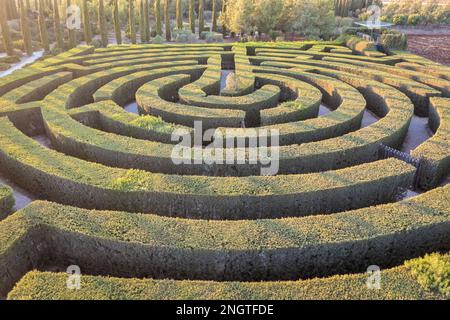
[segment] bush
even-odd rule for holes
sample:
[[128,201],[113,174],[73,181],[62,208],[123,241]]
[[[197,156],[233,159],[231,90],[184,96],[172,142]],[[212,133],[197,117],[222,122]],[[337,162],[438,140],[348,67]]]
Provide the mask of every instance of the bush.
[[211,32],[206,32],[204,36],[204,40],[205,39],[207,43],[218,43],[223,42],[223,35],[219,33]]
[[163,44],[165,40],[162,36],[158,35],[156,35],[151,41],[152,44]]
[[406,50],[408,46],[407,36],[405,34],[392,30],[386,30],[381,36],[381,42],[384,47],[389,50],[395,50],[393,49],[402,50]]
[[349,28],[345,28],[344,33],[350,35],[357,35],[359,33],[368,33],[371,31],[368,28],[364,27],[347,27]]
[[179,43],[184,43],[195,42],[196,40],[196,35],[193,33],[188,29],[174,29],[173,32],[173,37],[174,37],[176,42]]
[[408,22],[407,20],[408,25],[414,25],[414,26],[419,24],[422,20],[422,17],[418,14],[413,14],[408,17]]
[[408,16],[404,14],[395,14],[393,18],[393,23],[396,25],[406,25],[408,21]]
[[446,256],[438,254],[432,254],[421,258],[409,261],[405,265],[410,268],[410,272],[425,289],[437,291],[449,298],[450,298],[450,256]]
[[95,47],[95,48],[99,48],[103,47],[103,45],[100,39],[93,39],[91,45]]

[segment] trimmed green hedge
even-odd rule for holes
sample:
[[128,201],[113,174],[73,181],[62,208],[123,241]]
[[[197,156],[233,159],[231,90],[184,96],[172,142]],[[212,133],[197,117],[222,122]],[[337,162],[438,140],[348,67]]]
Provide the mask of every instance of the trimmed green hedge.
[[[349,63],[338,62],[340,59],[324,57],[324,61],[317,61],[313,60],[307,61],[292,59],[282,59],[278,58],[276,62],[283,62],[291,63],[293,67],[307,67],[309,72],[321,72],[327,69],[340,71],[355,74],[362,77],[390,85],[407,95],[411,99],[415,106],[415,113],[421,116],[428,116],[429,100],[430,97],[441,95],[441,92],[429,86],[412,79],[393,74],[390,70],[395,68],[391,66],[390,67],[380,64],[376,64],[381,67],[368,67],[374,64],[362,61],[356,61],[355,64],[367,66],[367,68],[360,68]],[[253,59],[261,64],[267,65],[266,62],[273,66],[284,66],[280,63],[274,64],[272,57],[259,56]]]
[[8,100],[17,104],[21,104],[33,101],[41,100],[48,94],[54,90],[59,86],[71,80],[72,80],[72,73],[68,72],[57,72],[59,73],[52,74],[27,83],[12,90],[5,94],[2,98]]
[[309,56],[315,60],[319,60],[325,57],[347,58],[356,60],[361,61],[373,62],[388,65],[395,65],[404,61],[404,59],[400,57],[393,56],[379,57],[373,57],[361,55],[355,55],[343,54],[328,52],[314,51],[316,50],[308,51],[303,51],[291,50],[279,49],[273,48],[275,49],[256,49],[256,56],[262,55],[265,56],[277,57],[286,58],[298,58],[304,60],[304,56]]
[[391,66],[387,66],[382,64],[359,61],[354,60],[350,59],[340,58],[324,57],[323,60],[333,62],[344,63],[348,65],[354,65],[360,67],[362,67],[367,70],[377,70],[407,78],[427,85],[443,93],[446,97],[450,97],[450,81],[432,76],[426,73],[419,72],[398,67]]
[[[8,295],[8,300],[447,300],[449,296],[422,286],[419,278],[410,269],[408,265],[417,263],[422,259],[415,259],[408,262],[406,266],[401,266],[381,271],[381,290],[368,289],[367,284],[368,274],[339,275],[326,278],[318,278],[309,280],[269,282],[230,282],[161,280],[145,279],[132,279],[92,276],[81,276],[81,290],[67,290],[67,274],[34,271],[26,274]],[[449,256],[439,256],[448,260]]]
[[[136,212],[153,212],[164,215],[176,215],[195,218],[230,219],[285,216],[293,213],[305,215],[317,213],[334,212],[390,201],[396,196],[399,187],[408,187],[411,183],[416,168],[394,159],[390,159],[335,171],[301,175],[290,175],[270,177],[210,177],[165,175],[136,170],[128,170],[113,168],[75,158],[47,149],[19,132],[7,120],[0,120],[0,162],[6,173],[26,189],[45,198],[83,207],[124,210]],[[190,173],[196,166],[185,166]],[[170,169],[168,163],[162,162],[160,165]]]
[[400,264],[406,259],[437,251],[450,249],[450,213],[447,200],[450,185],[398,203],[321,216],[267,220],[216,221],[178,219],[118,212],[93,211],[38,201],[0,222],[0,260],[2,267],[0,274],[0,294],[6,294],[23,275],[32,269],[60,266],[65,268],[75,260],[84,274],[105,274],[122,277],[142,277],[231,281],[294,280],[301,278],[360,272],[367,269],[369,263],[382,267]]
[[432,98],[430,103],[429,122],[429,126],[436,134],[414,150],[413,149],[412,155],[418,158],[423,158],[426,160],[420,173],[420,186],[425,189],[430,189],[435,187],[450,174],[450,98]]
[[204,67],[197,66],[195,61],[182,61],[180,62],[174,62],[157,64],[154,69],[149,69],[153,71],[148,73],[148,70],[138,72],[119,77],[114,77],[112,81],[101,87],[93,94],[94,101],[111,100],[122,106],[124,106],[128,103],[133,101],[137,91],[141,86],[150,81],[158,79],[162,77],[179,74],[189,74],[193,80],[197,78],[205,71]]
[[7,216],[12,210],[14,206],[15,202],[12,189],[0,183],[0,219],[1,219]]
[[164,121],[159,117],[148,115],[140,116],[128,112],[111,100],[106,100],[90,104],[82,107],[69,110],[69,114],[75,119],[85,125],[104,131],[127,136],[139,139],[149,140],[169,144],[177,143],[171,140],[172,134],[174,130],[181,129],[193,135],[193,128],[173,124]]
[[[291,106],[282,105],[277,108],[268,109],[261,112],[261,123],[272,122],[267,117],[279,116],[278,112],[288,109],[293,109],[291,113],[287,112],[281,114],[300,116],[299,120],[279,124],[265,125],[255,129],[260,135],[262,130],[268,130],[275,129],[279,131],[279,137],[280,145],[292,145],[332,138],[359,129],[365,108],[366,103],[362,95],[354,88],[333,78],[304,72],[296,72],[295,77],[291,74],[284,76],[264,70],[257,70],[256,77],[258,83],[267,83],[279,86],[291,86],[287,93],[281,93],[285,96],[290,95],[290,99],[298,96],[297,100],[288,103],[299,103],[305,107],[296,109]],[[317,115],[321,100],[322,99],[335,110],[327,115],[312,119],[301,120],[307,118]],[[237,136],[245,136],[246,129],[236,129],[232,132]],[[289,153],[288,149],[281,147],[281,157]],[[285,170],[284,162],[281,161],[281,170]],[[299,148],[297,145],[290,148]]]
[[136,100],[140,109],[141,113],[162,117],[166,121],[192,127],[194,126],[194,121],[202,121],[203,129],[215,128],[220,126],[233,127],[239,127],[245,119],[245,112],[240,110],[217,109],[213,110],[206,108],[187,106],[179,103],[171,102],[171,100],[176,100],[177,96],[173,95],[178,89],[190,83],[191,78],[187,75],[175,75],[157,79],[146,84],[139,89],[136,95]]

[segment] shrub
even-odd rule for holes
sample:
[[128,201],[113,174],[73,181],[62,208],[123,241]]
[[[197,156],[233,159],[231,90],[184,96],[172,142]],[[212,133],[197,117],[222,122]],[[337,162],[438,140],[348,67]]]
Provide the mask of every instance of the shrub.
[[9,69],[10,67],[11,69],[11,65],[7,63],[4,63],[0,62],[0,71],[5,71]]
[[408,46],[407,36],[405,34],[392,30],[391,30],[384,32],[381,36],[381,42],[386,49],[391,50],[397,49],[398,50],[406,50]]
[[165,40],[161,35],[156,35],[151,41],[152,44],[163,44]]
[[93,39],[91,43],[91,45],[95,47],[95,48],[99,48],[103,47],[102,41],[99,39]]
[[419,259],[412,260],[406,263],[406,266],[409,267],[411,273],[424,288],[437,291],[449,298],[450,298],[450,255],[431,254]]
[[0,219],[4,218],[7,214],[9,214],[13,207],[15,202],[12,189],[8,187],[3,185],[0,182]]
[[368,28],[364,27],[349,27],[344,29],[345,34],[352,35],[357,35],[359,33],[368,33],[371,31]]
[[151,130],[155,130],[167,133],[171,133],[173,131],[174,127],[174,126],[164,121],[159,117],[157,117],[149,115],[145,115],[138,117],[130,123],[144,129]]
[[407,24],[408,20],[408,16],[404,14],[395,14],[393,18],[393,23],[396,25],[403,25]]
[[407,23],[409,24],[407,25],[414,25],[414,26],[419,24],[422,20],[422,17],[418,14],[411,14],[413,15],[409,15]]

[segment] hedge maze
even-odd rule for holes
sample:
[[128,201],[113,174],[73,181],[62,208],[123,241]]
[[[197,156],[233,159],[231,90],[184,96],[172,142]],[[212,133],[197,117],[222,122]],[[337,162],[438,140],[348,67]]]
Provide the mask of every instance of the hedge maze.
[[[13,213],[14,199],[12,189],[0,184],[0,296],[12,299],[323,299],[335,298],[360,299],[400,299],[447,298],[448,291],[424,287],[414,274],[411,260],[435,252],[441,252],[440,261],[447,261],[450,248],[450,185],[444,183],[450,172],[450,69],[420,57],[401,52],[388,55],[361,50],[359,44],[339,45],[330,43],[290,44],[130,45],[95,49],[86,45],[37,62],[0,79],[0,173],[36,197],[36,201]],[[245,137],[250,127],[258,134],[279,130],[278,175],[261,175],[262,163],[203,163],[196,152],[206,149],[205,145],[190,145],[189,163],[174,159],[172,134],[179,129],[194,138],[195,121],[202,121],[202,132],[212,128],[217,133],[232,132],[235,138]],[[429,118],[429,127],[435,134],[406,156],[383,151],[402,148],[414,115]],[[367,290],[365,272],[370,264],[382,267],[383,287],[378,291]],[[69,265],[78,265],[83,273],[80,291],[66,289],[66,270]],[[236,79],[234,86],[223,88],[222,70],[235,69]],[[368,109],[378,120],[367,126],[361,125]],[[231,150],[225,145],[213,150],[214,155],[224,155]],[[242,151],[246,157],[265,146],[260,144]],[[136,100],[139,114],[126,111],[126,107]],[[34,137],[46,135],[51,146],[40,144]],[[404,198],[407,189],[418,191],[419,196]],[[320,114],[324,104],[330,112]]]

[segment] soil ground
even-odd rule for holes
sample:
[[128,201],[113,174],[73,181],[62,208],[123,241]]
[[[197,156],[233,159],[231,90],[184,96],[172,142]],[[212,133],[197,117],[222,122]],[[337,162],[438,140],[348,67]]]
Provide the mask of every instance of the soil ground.
[[450,66],[450,26],[440,25],[431,25],[429,26],[403,27],[395,27],[393,28],[408,35],[409,51],[422,56],[436,62]]

